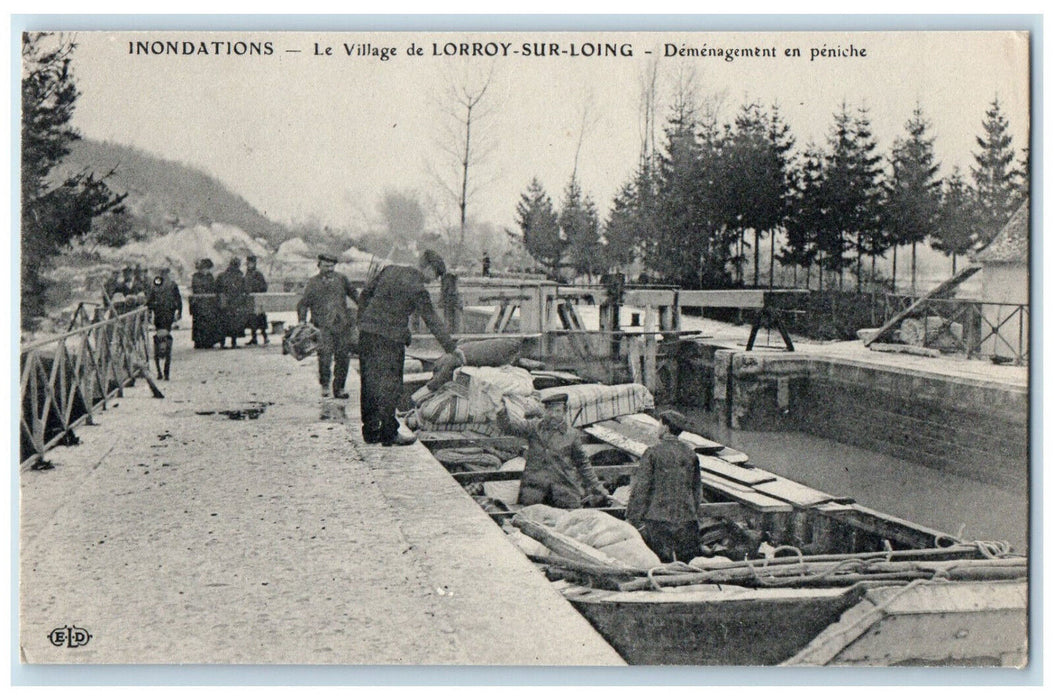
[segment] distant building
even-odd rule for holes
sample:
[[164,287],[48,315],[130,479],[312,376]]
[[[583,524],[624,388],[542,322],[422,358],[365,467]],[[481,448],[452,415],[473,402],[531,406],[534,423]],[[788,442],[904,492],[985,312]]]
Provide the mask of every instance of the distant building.
[[987,323],[983,324],[982,335],[990,333],[993,327],[998,329],[998,335],[987,339],[982,346],[982,352],[987,355],[999,355],[1016,358],[1020,352],[1027,360],[1029,332],[1029,255],[1030,231],[1029,200],[1026,199],[995,238],[972,258],[982,265],[982,314]]

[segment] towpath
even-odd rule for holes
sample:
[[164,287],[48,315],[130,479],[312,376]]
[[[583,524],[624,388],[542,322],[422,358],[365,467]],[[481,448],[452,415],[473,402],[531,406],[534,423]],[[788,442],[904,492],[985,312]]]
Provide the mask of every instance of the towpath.
[[[54,470],[21,473],[20,627],[22,660],[37,663],[515,664],[616,665],[624,662],[549,584],[421,445],[386,449],[363,444],[357,433],[357,399],[347,401],[347,423],[322,420],[313,358],[297,363],[274,346],[194,352],[186,330],[177,332],[172,382],[161,383],[166,399],[153,399],[143,381],[126,391],[96,423],[76,430],[82,444],[48,452]],[[92,635],[87,644],[74,648],[53,645],[48,633],[63,626],[80,627]],[[349,390],[358,395],[355,372]]]

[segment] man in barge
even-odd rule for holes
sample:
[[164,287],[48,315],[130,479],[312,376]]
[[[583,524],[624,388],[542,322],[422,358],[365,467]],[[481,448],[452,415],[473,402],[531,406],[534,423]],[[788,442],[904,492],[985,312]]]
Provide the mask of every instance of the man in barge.
[[510,416],[506,408],[498,413],[498,424],[505,433],[528,439],[528,450],[518,498],[519,505],[530,505],[540,503],[563,509],[604,506],[610,504],[610,498],[600,483],[584,450],[579,432],[569,424],[567,417],[568,394],[559,393],[543,398],[544,414],[540,417],[525,416],[521,419]]
[[700,546],[699,521],[699,505],[701,501],[701,476],[698,458],[691,446],[677,438],[687,425],[687,418],[677,411],[670,410],[660,413],[660,420],[665,428],[658,443],[649,447],[642,456],[638,468],[632,477],[631,492],[626,511],[626,520],[639,530],[646,543],[663,562],[680,561],[687,562],[699,554]]

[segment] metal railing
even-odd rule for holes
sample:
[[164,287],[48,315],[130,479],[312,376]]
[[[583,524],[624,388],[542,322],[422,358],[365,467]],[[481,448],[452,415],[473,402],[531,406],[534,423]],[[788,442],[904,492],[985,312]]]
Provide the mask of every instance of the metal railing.
[[106,402],[144,372],[149,360],[147,340],[148,309],[142,307],[109,319],[88,325],[55,337],[40,340],[23,347],[20,354],[20,379],[21,411],[20,420],[21,468],[31,467],[40,460],[48,449],[69,438],[71,429],[91,420],[95,411],[106,408]]
[[[941,334],[941,342],[953,346],[954,351],[960,352],[970,357],[990,357],[1005,358],[1005,362],[1021,365],[1029,363],[1030,306],[1026,304],[991,302],[974,299],[928,299],[918,310],[916,315],[923,320],[923,332],[926,337],[935,335],[952,323],[961,324],[963,331],[961,337],[950,334]],[[919,298],[906,295],[887,295],[885,301],[885,318],[891,318],[897,313],[911,306]],[[941,327],[927,327],[926,316],[938,316],[942,318]]]

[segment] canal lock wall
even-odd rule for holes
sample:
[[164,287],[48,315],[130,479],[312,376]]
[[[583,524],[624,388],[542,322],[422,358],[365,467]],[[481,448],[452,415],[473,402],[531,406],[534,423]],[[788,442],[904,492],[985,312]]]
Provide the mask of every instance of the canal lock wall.
[[677,354],[676,393],[680,404],[710,410],[721,424],[734,430],[759,431],[799,431],[897,457],[939,470],[1006,487],[1020,486],[1028,480],[1028,391],[1021,386],[869,363],[852,359],[791,352],[754,352],[694,342],[684,344]]

